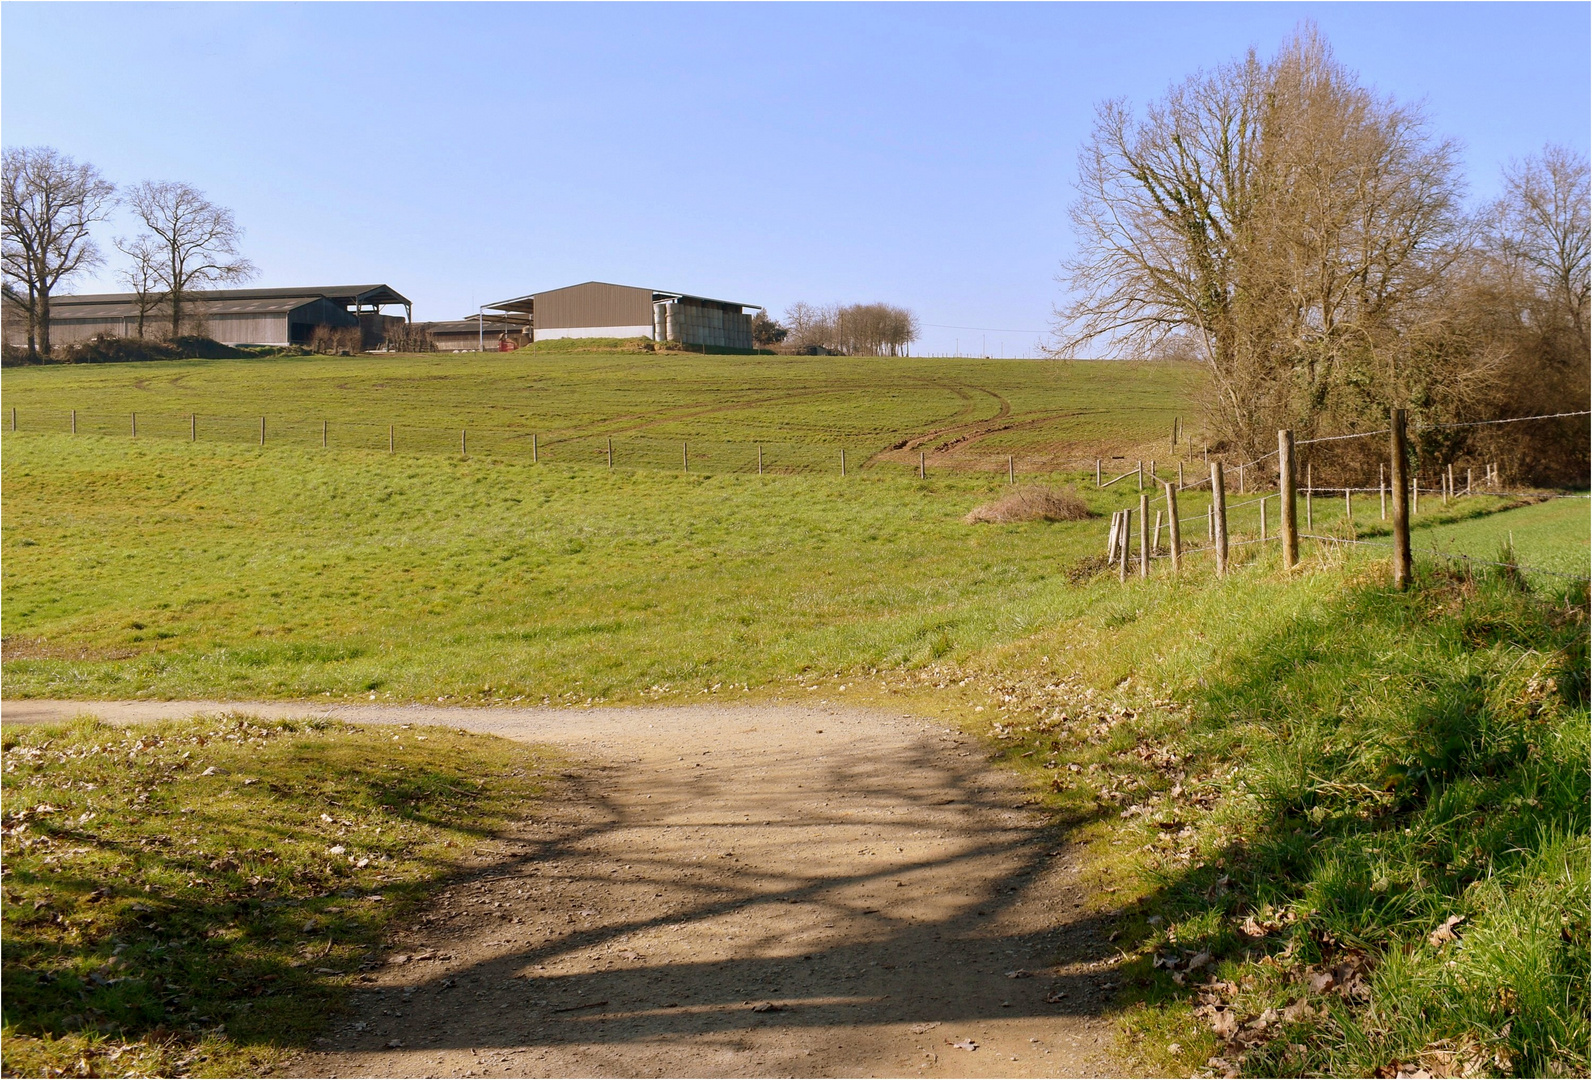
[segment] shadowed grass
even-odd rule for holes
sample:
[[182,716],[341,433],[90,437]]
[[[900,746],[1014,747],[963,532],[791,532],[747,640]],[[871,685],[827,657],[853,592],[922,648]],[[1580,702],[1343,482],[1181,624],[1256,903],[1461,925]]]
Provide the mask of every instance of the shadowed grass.
[[540,790],[546,757],[509,741],[430,728],[366,730],[329,722],[269,722],[233,715],[123,728],[84,719],[69,725],[7,730],[4,740],[4,1070],[7,1075],[241,1075],[259,1073],[319,1030],[359,970],[376,962],[387,925],[409,912],[433,883],[451,873]]

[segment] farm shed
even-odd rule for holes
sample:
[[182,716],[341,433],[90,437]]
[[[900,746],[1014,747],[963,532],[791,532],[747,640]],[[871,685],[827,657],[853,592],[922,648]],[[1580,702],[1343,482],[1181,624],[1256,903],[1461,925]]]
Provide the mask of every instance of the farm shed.
[[499,351],[505,338],[510,348],[517,348],[530,342],[528,320],[526,316],[512,313],[494,313],[471,316],[464,319],[431,322],[420,324],[430,337],[433,344],[439,351]]
[[664,290],[593,281],[485,305],[485,310],[517,314],[529,318],[533,340],[590,337],[643,337],[653,340],[736,349],[753,350],[752,313],[762,308],[753,305]]
[[[364,348],[379,344],[391,322],[407,322],[412,303],[386,285],[357,285],[349,286],[252,289],[204,290],[183,295],[183,321],[203,319],[209,336],[225,344],[291,345],[308,344],[317,328],[361,328]],[[63,295],[51,298],[51,334],[54,344],[71,344],[103,334],[127,337],[138,335],[139,309],[135,293]],[[5,343],[20,346],[26,343],[26,318],[22,311],[7,303],[4,320]],[[169,329],[170,307],[162,302],[144,313],[144,335],[157,338]],[[406,313],[401,317],[383,314],[382,307],[401,305]]]

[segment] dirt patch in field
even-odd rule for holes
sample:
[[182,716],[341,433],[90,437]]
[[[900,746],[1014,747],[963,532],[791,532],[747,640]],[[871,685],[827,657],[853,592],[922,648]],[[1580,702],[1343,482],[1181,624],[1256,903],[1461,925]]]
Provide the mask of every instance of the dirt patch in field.
[[998,499],[975,508],[964,519],[967,524],[986,523],[1002,524],[1029,521],[1070,521],[1083,520],[1097,516],[1073,489],[1036,485],[1015,488]]
[[[382,966],[364,974],[348,1015],[338,1017],[319,1046],[287,1063],[285,1075],[393,1076],[798,1075],[1034,1076],[1115,1074],[1106,1050],[1111,1024],[1101,1016],[1116,983],[1106,921],[1077,881],[1077,853],[1032,805],[1011,774],[990,765],[981,743],[958,731],[914,718],[825,704],[569,710],[227,704],[223,707],[266,715],[329,715],[359,723],[439,723],[562,747],[575,761],[558,790],[507,835],[484,842],[471,868],[393,942]],[[8,703],[7,723],[92,711],[113,722],[192,713],[215,703]]]
[[128,659],[138,655],[138,650],[123,648],[97,648],[85,645],[65,645],[45,639],[13,636],[0,640],[0,655],[6,660],[29,660],[108,661]]

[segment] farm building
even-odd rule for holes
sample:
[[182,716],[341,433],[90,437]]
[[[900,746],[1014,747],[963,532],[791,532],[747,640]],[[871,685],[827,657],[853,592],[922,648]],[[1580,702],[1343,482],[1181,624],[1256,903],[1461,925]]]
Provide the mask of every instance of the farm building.
[[428,334],[434,346],[440,351],[505,351],[517,348],[530,342],[528,320],[526,316],[512,313],[495,313],[490,315],[478,313],[465,319],[429,322],[418,326]]
[[593,281],[485,305],[486,310],[522,315],[529,319],[533,340],[588,337],[644,337],[655,341],[752,350],[752,313],[761,309],[757,306],[664,290]]
[[[412,302],[386,285],[355,285],[351,286],[207,290],[183,294],[183,322],[203,320],[207,335],[227,345],[278,345],[309,344],[317,328],[360,328],[364,348],[380,344],[390,324],[407,322]],[[140,312],[136,293],[67,295],[51,297],[51,335],[53,343],[62,345],[87,340],[103,333],[127,338],[138,334]],[[3,321],[6,344],[20,346],[26,343],[26,316],[8,303]],[[144,313],[144,334],[155,338],[169,328],[170,308],[162,303]],[[405,316],[385,315],[383,307],[402,305]]]

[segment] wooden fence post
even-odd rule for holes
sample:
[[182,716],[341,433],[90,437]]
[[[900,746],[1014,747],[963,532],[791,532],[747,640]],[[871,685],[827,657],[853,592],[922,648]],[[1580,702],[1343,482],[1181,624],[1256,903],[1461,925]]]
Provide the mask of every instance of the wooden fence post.
[[77,410],[73,409],[71,412],[71,433],[75,435],[77,432]]
[[926,456],[924,451],[920,450],[919,478],[923,480],[926,476]]
[[1291,430],[1278,430],[1279,478],[1279,522],[1283,543],[1283,562],[1285,570],[1292,570],[1297,564],[1299,555],[1296,498],[1296,471],[1294,449],[1294,436]]
[[1151,545],[1152,552],[1158,552],[1160,549],[1161,533],[1163,525],[1164,513],[1162,509],[1157,509]]
[[1177,444],[1178,428],[1178,421],[1175,417],[1172,426],[1171,444],[1170,445],[1175,454],[1175,448]]
[[1213,513],[1217,570],[1218,576],[1225,576],[1227,572],[1228,554],[1228,539],[1225,496],[1225,486],[1222,462],[1219,460],[1212,463]]
[[1141,458],[1136,463],[1138,491],[1143,492],[1143,462]]
[[1345,502],[1345,509],[1346,521],[1352,525],[1353,520],[1351,488],[1346,486],[1344,490]]
[[606,445],[607,467],[610,472],[613,468],[613,449],[611,435],[606,438]]
[[137,436],[137,431],[136,412],[131,412],[131,437],[136,438]]
[[1263,543],[1268,539],[1267,534],[1267,522],[1266,503],[1270,496],[1263,496],[1259,502],[1259,513],[1260,539]]
[[1420,487],[1420,477],[1418,468],[1411,474],[1411,480],[1410,511],[1412,515],[1418,515],[1419,511]]
[[395,425],[389,425],[389,454],[393,453],[395,449]]
[[1113,511],[1109,524],[1106,557],[1108,564],[1115,563],[1117,556],[1117,544],[1120,527],[1121,511]]
[[1166,493],[1167,513],[1169,525],[1169,549],[1174,574],[1180,571],[1181,552],[1180,531],[1177,508],[1177,490],[1171,482],[1165,484]]
[[1132,522],[1132,509],[1121,510],[1122,520],[1122,525],[1120,541],[1119,581],[1125,583],[1127,579],[1129,546],[1128,539],[1131,532]]
[[1410,483],[1408,470],[1406,436],[1406,410],[1394,408],[1391,415],[1390,429],[1391,481],[1393,496],[1393,579],[1395,588],[1408,589],[1411,575],[1410,538],[1409,531],[1410,505]]
[[1015,486],[1015,479],[1014,456],[1009,454],[1008,459],[1008,475],[1009,485]]
[[1385,471],[1385,463],[1379,463],[1379,485],[1380,519],[1384,521],[1387,519],[1387,485]]
[[[190,441],[195,443],[197,437],[196,414],[190,413]],[[323,447],[324,445],[324,433],[323,435]]]
[[328,437],[329,421],[323,419],[322,444],[323,448],[328,447]]
[[461,429],[461,457],[467,457],[467,429]]
[[845,450],[843,447],[840,451],[840,473],[841,477],[846,477],[846,455]]
[[1097,489],[1101,487],[1102,476],[1101,469],[1101,459],[1097,457],[1096,462],[1096,481]]
[[263,415],[260,419],[260,444],[263,448],[265,444],[266,426],[266,419]]
[[1180,491],[1184,486],[1184,463],[1179,459],[1178,466],[1178,471],[1177,486]]
[[538,436],[534,431],[532,434],[533,464],[539,463],[539,455]]
[[1214,546],[1215,540],[1214,502],[1207,505],[1206,519],[1207,517],[1207,543]]
[[1472,492],[1473,474],[1473,467],[1466,467],[1466,484],[1465,495],[1470,496]]
[[682,441],[682,463],[683,471],[689,472],[688,441]]
[[1140,579],[1147,579],[1149,573],[1150,551],[1150,543],[1148,513],[1149,495],[1141,492],[1139,499],[1139,538],[1140,560]]
[[763,450],[761,444],[757,444],[758,472],[760,476],[764,474],[763,457]]

